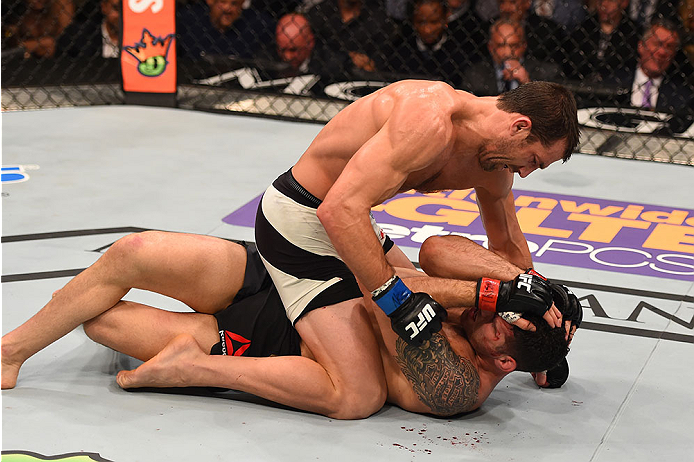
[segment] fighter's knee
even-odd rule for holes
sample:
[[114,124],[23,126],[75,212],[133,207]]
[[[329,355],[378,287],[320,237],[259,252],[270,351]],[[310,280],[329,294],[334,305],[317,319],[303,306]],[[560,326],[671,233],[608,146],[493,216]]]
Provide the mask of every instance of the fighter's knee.
[[349,420],[366,418],[379,411],[385,404],[387,397],[387,391],[385,386],[374,386],[370,387],[364,387],[360,390],[346,391],[341,394],[338,407],[335,412],[329,416],[333,418]]
[[103,343],[109,329],[107,321],[106,322],[102,314],[83,323],[83,328],[86,335],[93,341],[99,343]]
[[125,260],[130,261],[135,260],[139,257],[154,243],[158,241],[162,232],[158,231],[143,231],[145,232],[134,233],[123,237],[119,239],[111,245],[103,257],[116,260]]
[[440,252],[440,245],[443,238],[442,236],[432,236],[428,238],[421,244],[419,254],[419,262],[420,266],[425,272],[430,273],[426,268],[432,269]]

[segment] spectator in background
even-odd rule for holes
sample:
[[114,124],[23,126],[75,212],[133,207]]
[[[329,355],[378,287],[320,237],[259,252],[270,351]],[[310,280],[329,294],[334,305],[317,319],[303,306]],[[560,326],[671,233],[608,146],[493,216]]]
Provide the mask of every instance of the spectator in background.
[[488,28],[489,24],[481,19],[474,10],[474,0],[448,0],[448,30],[453,39],[462,49],[467,56],[470,62],[475,62],[488,57],[488,53],[485,45],[488,41]]
[[661,19],[665,19],[673,21],[677,21],[677,10],[680,0],[630,0],[627,11],[630,18],[643,30],[647,29],[653,20]]
[[683,80],[679,72],[669,72],[680,43],[677,26],[670,21],[655,19],[638,44],[639,65],[633,78],[630,104],[648,109],[654,109],[674,112],[683,107],[691,107],[692,90]]
[[463,48],[450,36],[448,26],[448,13],[445,0],[416,0],[412,3],[410,20],[412,27],[405,30],[412,30],[403,40],[398,40],[395,45],[394,52],[382,57],[378,61],[379,70],[392,72],[403,78],[407,77],[420,78],[444,81],[459,89],[462,82],[462,71],[469,61],[468,56],[463,52]]
[[264,47],[273,42],[273,33],[275,22],[270,16],[259,12],[252,8],[243,9],[244,0],[206,0],[206,2],[194,2],[180,8],[177,28],[179,32],[179,52],[181,56],[192,57],[214,56],[235,57],[245,59],[250,59]]
[[598,2],[598,0],[584,0],[584,9],[587,15],[590,15],[597,14]]
[[74,5],[71,0],[27,0],[24,4],[6,16],[3,14],[3,50],[8,48],[21,47],[25,58],[33,57],[46,58],[54,57],[58,39],[65,29],[72,21],[74,14]]
[[330,74],[333,78],[342,79],[350,75],[374,72],[376,68],[375,63],[378,53],[389,53],[381,48],[385,44],[390,43],[396,31],[395,25],[387,16],[381,2],[357,0],[324,0],[308,10],[306,14],[316,38],[315,59],[323,64],[325,73]]
[[257,11],[265,13],[275,19],[296,11],[302,4],[302,0],[244,0],[244,8],[252,8]]
[[631,81],[630,102],[632,106],[672,113],[680,112],[684,107],[692,110],[693,93],[692,88],[685,80],[680,72],[672,66],[680,44],[678,29],[675,23],[667,20],[655,19],[638,44],[638,66],[635,72],[631,74]]
[[[532,0],[532,11],[539,16],[552,20],[563,27],[568,31],[573,30],[584,19],[586,12],[584,2],[595,2],[595,0]],[[492,20],[499,17],[499,11],[498,0],[477,0],[476,7],[476,11],[481,18],[488,20]]]
[[532,10],[539,16],[545,18],[550,19],[560,25],[566,30],[571,31],[585,19],[585,13],[582,0],[533,0]]
[[[682,0],[679,9],[679,14],[681,22],[683,26],[682,48],[683,54],[683,64],[688,65],[691,69],[694,65],[694,0]],[[689,81],[694,85],[694,72],[691,72]]]
[[291,13],[280,18],[277,23],[275,36],[277,57],[282,62],[287,63],[289,67],[283,76],[294,76],[308,73],[311,60],[311,55],[315,45],[315,38],[307,19],[302,14]]
[[597,83],[609,80],[621,69],[634,69],[636,62],[636,49],[639,37],[638,26],[624,13],[629,0],[597,0],[597,13],[588,17],[571,35],[567,47],[573,49],[567,62],[565,71],[569,78],[586,82]]
[[560,63],[564,61],[565,55],[563,47],[566,38],[563,28],[553,20],[539,16],[530,9],[532,0],[498,0],[499,8],[499,18],[520,23],[524,30],[527,46],[527,55],[540,61],[551,60]]
[[74,21],[68,27],[59,39],[57,54],[66,54],[72,57],[91,59],[95,57],[110,58],[118,58],[120,54],[121,12],[121,0],[100,0],[98,8],[85,6],[76,16]]
[[506,19],[499,19],[491,26],[488,47],[491,58],[473,65],[464,73],[464,89],[472,92],[477,96],[494,96],[517,87],[532,80],[538,80],[549,81],[557,79],[560,74],[560,67],[552,62],[542,62],[536,59],[525,55],[527,45],[522,26],[516,22]]

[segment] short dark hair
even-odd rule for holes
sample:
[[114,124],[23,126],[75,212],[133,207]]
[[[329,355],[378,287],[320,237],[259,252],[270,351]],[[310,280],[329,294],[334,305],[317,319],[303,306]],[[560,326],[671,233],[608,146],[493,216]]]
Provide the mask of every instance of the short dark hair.
[[577,106],[573,95],[568,89],[557,83],[538,81],[531,81],[498,96],[497,107],[505,112],[522,114],[529,117],[532,123],[530,135],[540,141],[543,146],[548,146],[555,142],[563,139],[567,139],[567,146],[563,158],[564,163],[568,160],[578,144],[580,136],[577,114]]
[[552,327],[540,316],[529,314],[524,314],[524,318],[536,325],[536,331],[532,332],[513,326],[513,338],[507,338],[504,351],[516,360],[516,370],[528,372],[540,372],[550,369],[558,364],[569,352],[568,342],[565,338],[565,329],[561,327]]
[[427,4],[440,4],[445,13],[448,11],[448,4],[447,0],[414,0],[407,2],[407,18],[413,23],[415,13],[420,6]]

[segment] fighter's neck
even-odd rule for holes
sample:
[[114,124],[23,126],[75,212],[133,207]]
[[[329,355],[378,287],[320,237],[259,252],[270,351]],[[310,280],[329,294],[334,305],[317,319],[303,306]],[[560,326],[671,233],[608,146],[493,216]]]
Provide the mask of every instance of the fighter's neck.
[[464,335],[459,332],[460,327],[455,325],[454,323],[446,322],[442,331],[455,353],[462,357],[469,359],[475,367],[480,377],[481,383],[481,393],[488,393],[508,374],[499,370],[496,366],[493,359],[480,355],[473,347]]

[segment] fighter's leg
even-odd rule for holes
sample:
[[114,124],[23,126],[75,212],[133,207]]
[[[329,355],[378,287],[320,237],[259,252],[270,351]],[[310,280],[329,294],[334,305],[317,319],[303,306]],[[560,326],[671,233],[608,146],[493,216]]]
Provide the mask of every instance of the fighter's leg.
[[112,307],[132,288],[150,290],[178,299],[197,311],[211,313],[223,308],[229,304],[243,283],[246,254],[242,246],[225,240],[204,236],[157,232],[146,232],[127,236],[117,241],[98,261],[74,278],[49,301],[37,314],[2,338],[2,389],[14,387],[20,367],[31,356],[83,323],[99,315]]
[[367,417],[382,407],[386,398],[386,385],[378,346],[363,307],[355,299],[309,312],[296,323],[297,329],[315,357],[315,361],[305,357],[293,356],[254,358],[239,356],[208,356],[191,336],[184,335],[178,336],[154,358],[133,371],[121,371],[117,378],[119,385],[125,388],[149,386],[160,387],[185,386],[209,386],[230,388],[251,393],[276,402],[335,418],[350,419]]

